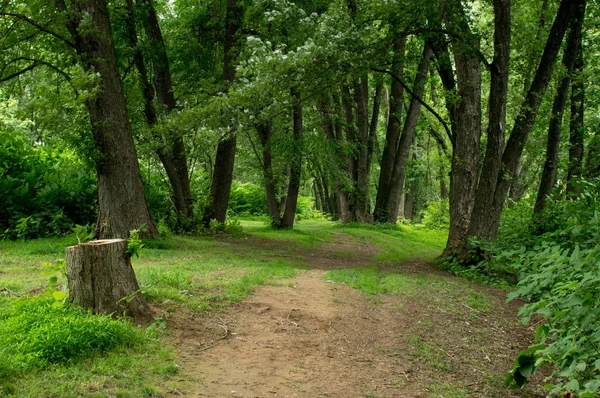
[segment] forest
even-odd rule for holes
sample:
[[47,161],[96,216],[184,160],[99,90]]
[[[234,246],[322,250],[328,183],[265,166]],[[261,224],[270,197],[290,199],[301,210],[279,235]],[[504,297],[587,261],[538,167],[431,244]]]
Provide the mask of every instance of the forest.
[[158,397],[181,396],[232,397],[600,397],[600,86],[600,1],[589,0],[0,0],[0,397]]

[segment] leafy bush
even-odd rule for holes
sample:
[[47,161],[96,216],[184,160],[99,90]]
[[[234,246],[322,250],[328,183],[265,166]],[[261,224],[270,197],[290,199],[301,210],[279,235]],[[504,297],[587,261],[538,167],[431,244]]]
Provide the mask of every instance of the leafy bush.
[[221,223],[216,220],[211,220],[210,223],[209,229],[207,232],[214,235],[223,234],[229,234],[235,236],[240,236],[243,232],[243,228],[239,220],[233,220],[229,219],[222,223]]
[[423,216],[423,223],[427,229],[437,230],[448,229],[450,220],[449,215],[449,200],[442,200],[440,201],[433,201],[429,203],[424,211]]
[[70,233],[75,224],[90,224],[94,222],[96,211],[96,182],[92,171],[70,151],[62,149],[58,151],[53,148],[44,146],[32,147],[25,137],[15,132],[0,131],[0,206],[0,238],[14,239],[19,238],[26,239],[47,236],[59,236]]
[[77,359],[85,357],[120,346],[132,346],[143,342],[145,334],[128,323],[112,319],[108,316],[98,316],[77,307],[54,306],[55,299],[51,295],[35,296],[14,299],[0,298],[0,371],[0,379],[7,378],[16,374],[43,368],[51,364],[67,364]]
[[234,182],[232,185],[229,203],[229,211],[234,215],[250,215],[252,216],[267,215],[267,205],[265,189],[263,187],[249,183],[238,183]]
[[326,219],[325,215],[319,210],[315,209],[314,202],[314,198],[309,196],[299,196],[298,199],[296,211],[296,220],[300,221],[310,219]]
[[547,386],[551,394],[569,391],[580,397],[596,397],[600,391],[600,291],[600,190],[597,184],[589,184],[577,200],[553,200],[549,202],[545,211],[529,223],[530,228],[523,229],[521,248],[516,247],[518,233],[510,233],[507,240],[513,243],[513,250],[504,249],[506,261],[513,261],[510,265],[520,273],[517,290],[509,295],[509,299],[521,297],[530,301],[520,309],[520,314],[526,324],[534,316],[541,316],[545,322],[536,328],[536,343],[518,357],[514,368],[507,378],[506,384],[518,388],[526,383],[537,367],[546,364],[552,365],[555,370],[551,375],[553,383]]

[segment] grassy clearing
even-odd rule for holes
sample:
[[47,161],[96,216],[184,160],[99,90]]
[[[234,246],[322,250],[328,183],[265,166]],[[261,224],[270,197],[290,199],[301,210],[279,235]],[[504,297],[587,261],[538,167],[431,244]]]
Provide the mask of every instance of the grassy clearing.
[[[159,333],[137,329],[129,323],[91,315],[78,309],[53,306],[53,298],[47,290],[50,277],[58,289],[64,289],[67,279],[58,267],[48,265],[64,259],[64,248],[77,242],[73,236],[59,239],[43,239],[32,241],[0,242],[0,356],[3,360],[0,366],[0,396],[117,397],[164,395],[171,391],[177,391],[177,381],[172,377],[178,370],[173,353]],[[299,261],[244,247],[239,238],[187,237],[171,237],[167,239],[147,242],[141,258],[133,260],[133,264],[143,292],[150,302],[158,303],[168,312],[176,312],[182,306],[201,313],[221,311],[229,305],[246,297],[257,287],[264,284],[277,284],[282,279],[292,277],[303,266]],[[164,327],[159,321],[155,326]]]
[[[137,329],[128,323],[91,315],[81,310],[53,305],[53,298],[47,290],[51,277],[54,286],[60,290],[66,286],[66,278],[59,266],[51,266],[64,258],[65,247],[77,244],[76,237],[0,243],[0,355],[3,359],[0,369],[0,396],[119,397],[164,395],[178,391],[176,358],[161,333]],[[336,235],[341,233],[374,244],[380,253],[374,262],[383,262],[434,258],[441,250],[445,238],[443,234],[409,226],[390,229],[354,225],[346,226],[324,221],[301,221],[292,232],[267,229],[265,219],[240,220],[245,232],[241,237],[175,237],[147,242],[141,257],[133,262],[144,295],[167,312],[176,312],[182,307],[201,313],[219,312],[248,296],[261,284],[281,284],[306,266],[302,252],[294,252],[293,248],[316,248],[320,244],[334,241]],[[432,278],[409,276],[398,273],[380,273],[374,267],[343,270],[327,275],[333,280],[350,285],[374,297],[381,294],[404,294],[414,296],[425,286],[435,282]],[[247,245],[244,240],[257,238],[283,242],[290,245]],[[344,252],[336,252],[336,256],[343,258],[352,256]],[[160,319],[153,328],[165,328]]]
[[336,224],[336,227],[339,231],[363,241],[368,241],[376,245],[380,252],[374,260],[381,261],[395,262],[404,261],[431,261],[441,254],[446,242],[447,232],[427,230],[421,226],[405,225],[400,225],[396,227],[373,225],[350,224],[344,225]]

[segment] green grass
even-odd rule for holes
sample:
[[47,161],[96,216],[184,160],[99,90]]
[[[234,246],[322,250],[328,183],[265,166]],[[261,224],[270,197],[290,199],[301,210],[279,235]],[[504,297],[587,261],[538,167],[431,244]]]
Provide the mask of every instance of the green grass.
[[[65,247],[78,243],[74,236],[62,238],[10,242],[0,241],[0,352],[0,396],[117,397],[164,395],[170,390],[177,391],[177,369],[172,351],[160,333],[138,330],[125,321],[94,316],[75,308],[53,307],[51,294],[46,292],[50,278],[56,278],[54,287],[65,288],[66,278],[60,266],[48,266],[64,259]],[[268,284],[287,284],[287,279],[306,267],[306,250],[335,240],[337,234],[345,234],[359,241],[371,242],[379,253],[373,262],[387,262],[432,259],[440,253],[445,240],[445,234],[411,226],[392,228],[376,226],[342,225],[333,222],[308,220],[297,223],[293,231],[277,231],[268,228],[264,219],[239,220],[244,229],[242,236],[170,237],[146,242],[140,258],[132,262],[145,297],[168,313],[175,313],[184,307],[195,312],[208,313],[221,311],[251,294],[258,286]],[[433,277],[403,274],[399,272],[379,273],[375,266],[335,271],[326,277],[339,283],[347,283],[373,297],[382,294],[416,295],[419,291],[435,282]],[[280,242],[272,246],[246,244],[244,240],[257,238]],[[343,259],[352,255],[342,251],[333,254]]]
[[465,398],[468,396],[467,391],[465,388],[452,385],[446,382],[441,383],[435,383],[430,385],[426,387],[427,392],[427,396],[431,398]]
[[325,279],[337,283],[342,283],[359,290],[368,295],[374,295],[387,294],[413,296],[417,294],[420,289],[425,287],[429,278],[425,277],[416,277],[408,276],[400,273],[384,272],[379,272],[375,266],[365,268],[353,268],[329,271],[325,276]]
[[407,338],[412,347],[412,351],[411,355],[415,360],[422,361],[431,368],[441,371],[447,372],[451,370],[452,366],[446,357],[446,354],[438,348],[430,345],[425,342],[421,336],[417,336]]
[[[74,308],[52,308],[50,293],[43,293],[48,287],[50,278],[56,278],[56,287],[65,288],[66,278],[60,267],[47,266],[64,258],[65,247],[78,243],[74,237],[26,241],[0,242],[0,358],[0,396],[28,397],[33,396],[81,397],[112,396],[124,397],[135,396],[164,395],[166,386],[177,384],[172,375],[177,372],[172,353],[162,337],[136,329],[125,321],[115,321],[105,317],[98,317]],[[304,266],[298,259],[280,259],[276,254],[245,247],[241,238],[189,237],[172,237],[162,240],[147,241],[139,259],[132,260],[142,292],[150,302],[159,303],[166,312],[177,312],[181,306],[202,313],[220,311],[248,296],[260,285],[286,283],[283,279],[291,277]],[[37,294],[30,299],[28,292]]]
[[405,225],[392,226],[382,225],[365,225],[352,223],[354,224],[340,225],[339,223],[336,227],[339,231],[363,241],[367,241],[372,243],[378,248],[380,252],[375,259],[379,261],[399,262],[400,261],[431,261],[440,255],[445,245],[447,237],[447,232],[443,231],[436,231],[428,230],[421,226]]

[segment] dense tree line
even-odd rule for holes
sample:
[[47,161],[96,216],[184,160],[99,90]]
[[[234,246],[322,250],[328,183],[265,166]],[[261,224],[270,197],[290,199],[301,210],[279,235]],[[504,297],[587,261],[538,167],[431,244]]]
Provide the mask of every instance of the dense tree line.
[[[124,236],[143,225],[148,236],[156,235],[155,218],[168,218],[171,228],[184,231],[226,220],[232,183],[238,181],[263,185],[267,213],[274,227],[292,228],[299,194],[312,195],[319,210],[345,222],[395,223],[401,219],[418,219],[428,204],[448,198],[450,221],[446,254],[469,263],[470,239],[494,239],[505,207],[524,196],[537,194],[535,213],[539,213],[556,187],[575,199],[582,181],[599,175],[597,120],[597,89],[589,78],[595,71],[597,11],[583,0],[520,2],[506,0],[466,3],[455,1],[343,1],[233,0],[210,2],[131,0],[122,1],[6,0],[0,6],[3,115],[0,121],[3,135],[21,135],[34,146],[76,151],[97,178],[96,237]],[[15,222],[32,214],[16,212],[3,215],[2,228],[14,228]],[[3,166],[5,177],[12,170]]]

